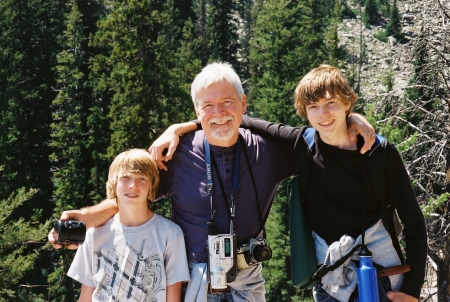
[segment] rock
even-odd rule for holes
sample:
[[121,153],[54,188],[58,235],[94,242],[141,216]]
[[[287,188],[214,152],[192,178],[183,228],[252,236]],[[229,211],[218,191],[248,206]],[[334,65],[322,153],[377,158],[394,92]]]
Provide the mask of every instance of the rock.
[[410,14],[403,14],[402,19],[405,21],[410,22],[415,20],[415,16]]
[[390,36],[388,38],[388,42],[390,46],[395,46],[397,43],[397,41],[394,37]]

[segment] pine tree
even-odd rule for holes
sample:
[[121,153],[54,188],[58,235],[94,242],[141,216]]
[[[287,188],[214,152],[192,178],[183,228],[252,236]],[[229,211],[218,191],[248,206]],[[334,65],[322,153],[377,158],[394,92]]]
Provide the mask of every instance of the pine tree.
[[254,114],[269,120],[295,125],[300,121],[293,108],[293,91],[301,77],[311,69],[316,67],[325,61],[327,56],[324,41],[324,31],[327,26],[327,17],[325,8],[320,5],[319,1],[312,0],[296,2],[288,1],[272,1],[255,2],[254,11],[258,13],[253,29],[253,38],[251,42],[250,56],[251,64],[251,74],[250,111]]
[[251,27],[252,23],[252,18],[251,14],[253,5],[253,0],[243,0],[238,2],[239,8],[238,6],[240,24],[239,24],[238,28],[241,29],[241,33],[239,36],[239,48],[237,54],[237,59],[240,63],[240,68],[241,69],[237,70],[241,78],[244,82],[250,78],[250,63],[249,59],[250,51],[250,42],[252,35],[252,31]]
[[330,25],[328,29],[325,33],[325,40],[326,48],[328,56],[328,59],[326,63],[332,66],[338,67],[339,61],[343,58],[342,52],[339,46],[339,42],[338,29],[340,19],[341,11],[341,1],[336,1],[333,12],[332,18],[330,18]]
[[390,9],[390,19],[388,25],[387,23],[386,32],[387,36],[392,36],[401,41],[404,37],[404,34],[402,33],[402,29],[400,16],[398,8],[396,2],[396,0],[394,0],[392,5]]
[[233,0],[210,0],[206,10],[206,22],[209,56],[209,62],[221,61],[230,63],[236,70],[240,71],[240,67],[237,60],[236,56],[238,48],[237,21],[234,16],[238,13],[234,8]]
[[56,62],[56,55],[59,50],[58,38],[62,30],[61,21],[64,15],[64,7],[60,7],[60,2],[55,0],[36,1],[32,0],[27,1],[23,0],[19,1],[5,0],[0,4],[0,49],[2,53],[0,57],[0,97],[1,101],[0,118],[0,130],[2,134],[0,140],[0,161],[4,166],[4,174],[9,177],[0,181],[0,196],[8,196],[19,188],[24,186],[39,189],[30,201],[29,206],[21,210],[22,217],[30,217],[33,208],[44,208],[47,213],[51,213],[52,205],[49,201],[52,193],[49,156],[51,152],[50,146],[51,100],[55,98],[56,94],[53,89],[55,85],[54,75]]
[[371,23],[372,25],[377,23],[379,19],[379,16],[377,7],[376,0],[366,0],[364,4],[364,11],[362,17],[362,19],[366,27],[370,27]]
[[[13,219],[15,213],[23,206],[36,194],[37,190],[27,190],[21,188],[6,199],[0,200],[0,236],[0,272],[0,301],[11,301],[17,299],[17,292],[18,284],[27,271],[33,270],[35,260],[39,254],[37,249],[29,249],[27,244],[23,244],[29,241],[39,241],[46,237],[48,226],[41,224],[37,221],[40,215],[38,211],[33,215],[31,220],[17,219]],[[42,247],[38,245],[38,248]]]

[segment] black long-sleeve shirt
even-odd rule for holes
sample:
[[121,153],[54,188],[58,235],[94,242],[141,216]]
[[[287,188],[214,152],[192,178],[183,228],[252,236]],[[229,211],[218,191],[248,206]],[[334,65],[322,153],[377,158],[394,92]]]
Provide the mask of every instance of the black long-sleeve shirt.
[[[380,219],[386,217],[387,211],[384,205],[377,201],[367,168],[359,151],[362,145],[362,140],[358,141],[358,150],[343,150],[327,144],[320,139],[320,135],[316,131],[314,152],[307,181],[306,204],[313,230],[330,244],[346,234],[356,238],[362,231],[362,200],[365,200],[365,225],[367,229]],[[427,241],[426,230],[423,216],[411,186],[410,181],[398,151],[393,144],[387,143],[386,149],[378,148],[373,152],[386,152],[386,177],[388,197],[390,203],[394,205],[404,226],[403,232],[405,244],[406,262],[411,268],[410,272],[406,273],[400,291],[409,295],[419,298],[424,279],[427,250]],[[308,155],[308,147],[302,136],[306,127],[298,128],[272,123],[258,119],[254,119],[244,116],[241,127],[249,129],[253,132],[273,139],[283,146],[294,164],[298,174],[307,167]]]

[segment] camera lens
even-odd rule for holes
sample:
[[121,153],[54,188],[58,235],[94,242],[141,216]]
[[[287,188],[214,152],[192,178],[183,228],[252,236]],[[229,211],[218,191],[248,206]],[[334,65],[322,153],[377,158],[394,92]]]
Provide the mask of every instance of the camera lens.
[[266,245],[259,245],[255,246],[252,252],[252,255],[253,259],[259,262],[262,262],[270,260],[272,257],[272,251],[270,247]]

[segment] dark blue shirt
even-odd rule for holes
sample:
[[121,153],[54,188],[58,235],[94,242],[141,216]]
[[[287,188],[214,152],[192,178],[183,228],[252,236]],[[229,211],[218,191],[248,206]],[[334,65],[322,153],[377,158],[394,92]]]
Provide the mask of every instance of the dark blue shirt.
[[[207,223],[210,219],[211,213],[210,200],[206,190],[206,168],[203,142],[205,133],[201,130],[180,137],[180,142],[172,160],[167,163],[168,171],[160,171],[159,197],[170,195],[172,206],[172,220],[180,226],[184,232],[188,258],[192,259],[198,262],[207,262]],[[247,239],[261,237],[262,226],[266,222],[279,182],[293,174],[294,166],[280,145],[269,139],[253,134],[249,130],[239,129],[239,133],[244,138],[246,150],[249,158],[248,164],[242,150],[240,156],[238,192],[235,198],[235,227],[239,246],[245,243]],[[226,203],[219,184],[217,173],[220,173],[225,188],[225,197],[230,205],[230,198],[232,190],[233,170],[236,144],[227,148],[211,146],[211,153],[217,164],[219,172],[213,166],[213,181],[214,185],[213,200],[214,219],[218,226],[218,232],[222,234],[230,234],[230,221]],[[249,168],[253,173],[259,200],[256,199]],[[261,211],[262,221],[258,211],[258,207]]]

